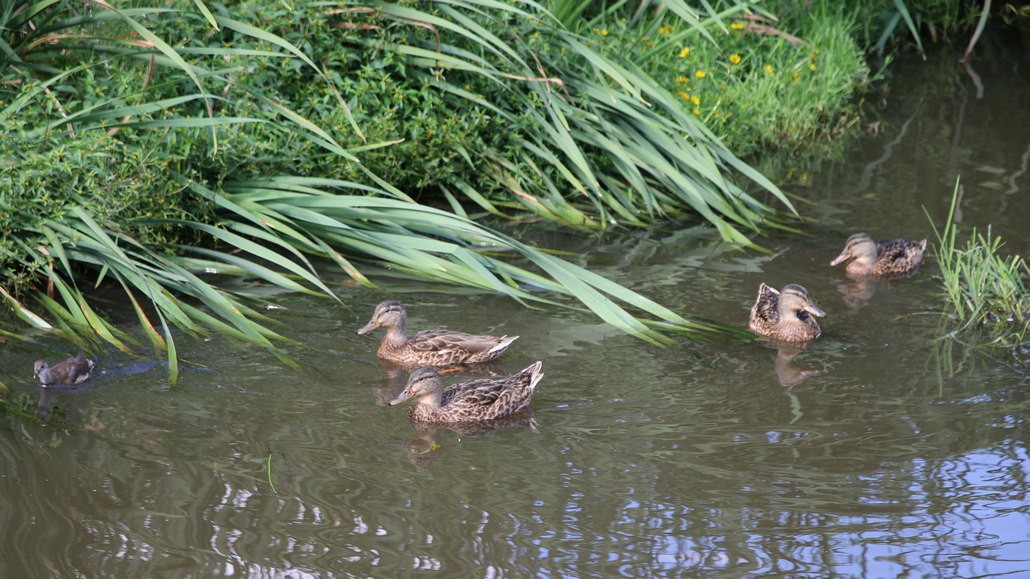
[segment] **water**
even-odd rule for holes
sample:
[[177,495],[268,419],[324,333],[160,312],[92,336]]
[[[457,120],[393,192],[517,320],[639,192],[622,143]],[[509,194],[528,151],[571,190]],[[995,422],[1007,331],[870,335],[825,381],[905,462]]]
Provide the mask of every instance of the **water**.
[[548,244],[583,253],[583,263],[676,309],[744,327],[759,282],[804,284],[826,312],[823,337],[805,351],[780,352],[759,343],[699,344],[683,340],[673,349],[658,349],[617,333],[586,314],[554,309],[527,309],[501,298],[424,284],[386,284],[409,309],[412,329],[447,326],[476,332],[521,335],[495,372],[513,372],[543,359],[545,376],[533,401],[532,419],[490,433],[414,430],[403,408],[383,406],[404,384],[374,361],[375,335],[356,336],[384,294],[337,285],[343,304],[288,293],[275,298],[285,309],[269,312],[301,346],[289,349],[302,368],[296,372],[265,353],[239,348],[219,337],[179,344],[185,361],[178,385],[168,386],[162,366],[110,354],[99,361],[106,373],[89,386],[39,399],[29,370],[35,357],[60,358],[62,345],[41,337],[36,351],[8,342],[2,366],[3,381],[70,430],[0,416],[0,516],[5,532],[0,558],[0,576],[390,576],[434,572],[447,576],[647,576],[788,574],[792,576],[976,576],[1030,573],[1028,417],[1030,385],[1020,361],[991,359],[941,341],[940,290],[931,262],[914,279],[862,288],[828,266],[849,233],[864,229],[877,236],[932,236],[923,207],[939,221],[945,216],[956,173],[964,178],[963,226],[993,226],[1012,250],[1026,255],[1028,133],[1027,87],[999,56],[985,71],[983,100],[960,72],[936,63],[899,67],[878,136],[863,138],[844,164],[819,171],[801,193],[818,203],[802,210],[816,220],[809,235],[759,239],[774,254],[735,251],[687,231],[653,231],[607,241],[549,238]]

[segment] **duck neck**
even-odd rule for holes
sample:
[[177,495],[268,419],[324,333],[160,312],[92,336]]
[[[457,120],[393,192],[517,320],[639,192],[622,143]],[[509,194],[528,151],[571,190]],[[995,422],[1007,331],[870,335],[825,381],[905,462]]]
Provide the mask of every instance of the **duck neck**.
[[383,340],[383,344],[393,349],[397,349],[404,346],[404,345],[408,340],[406,333],[406,324],[402,321],[399,325],[387,327],[387,332]]
[[436,411],[442,408],[442,389],[437,389],[430,392],[426,393],[421,396],[419,400],[419,405],[428,410]]
[[409,415],[420,420],[430,422],[437,420],[443,412],[442,403],[442,392],[438,391],[422,395],[416,404],[412,406]]

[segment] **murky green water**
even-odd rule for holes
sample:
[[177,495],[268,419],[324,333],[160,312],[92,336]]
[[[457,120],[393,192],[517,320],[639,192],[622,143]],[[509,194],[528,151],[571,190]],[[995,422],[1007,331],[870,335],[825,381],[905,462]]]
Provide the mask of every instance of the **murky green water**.
[[[182,344],[185,366],[178,386],[166,386],[162,367],[135,364],[114,353],[100,360],[107,373],[81,392],[57,392],[41,403],[54,417],[76,426],[68,433],[0,416],[0,520],[5,531],[0,550],[0,577],[395,575],[434,570],[445,576],[647,576],[788,574],[792,576],[973,576],[1030,573],[1030,456],[1027,433],[1030,392],[1025,365],[983,358],[940,342],[939,291],[932,262],[914,278],[879,287],[858,286],[827,266],[849,234],[860,229],[882,236],[932,236],[923,208],[943,220],[956,174],[964,182],[963,224],[995,227],[1013,250],[1027,254],[1029,88],[1001,57],[984,64],[982,100],[959,70],[933,63],[900,68],[877,135],[858,143],[846,162],[814,175],[802,195],[819,203],[803,211],[818,220],[810,236],[760,239],[775,255],[737,252],[685,232],[653,232],[611,241],[563,240],[595,269],[673,307],[742,326],[759,283],[803,283],[828,315],[823,337],[805,352],[778,352],[760,344],[710,345],[682,342],[681,349],[652,348],[572,311],[525,309],[507,300],[418,284],[395,284],[390,295],[408,305],[413,329],[440,326],[521,336],[503,360],[511,373],[543,359],[545,376],[533,401],[533,421],[488,433],[415,431],[402,408],[383,406],[404,383],[374,363],[375,337],[354,335],[384,295],[338,285],[345,306],[289,294],[278,297],[283,333],[304,343],[292,351],[304,369],[294,372],[263,352],[240,350],[220,339]],[[42,338],[39,351],[3,344],[2,377],[19,394],[38,395],[31,381],[32,359],[68,354]]]

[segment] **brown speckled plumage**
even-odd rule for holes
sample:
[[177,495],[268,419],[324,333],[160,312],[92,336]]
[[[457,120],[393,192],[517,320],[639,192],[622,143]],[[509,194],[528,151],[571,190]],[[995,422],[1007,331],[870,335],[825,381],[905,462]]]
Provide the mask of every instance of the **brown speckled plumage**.
[[926,240],[899,239],[883,241],[877,241],[865,233],[857,233],[849,237],[842,252],[829,265],[835,266],[847,260],[851,260],[845,267],[845,272],[851,277],[862,277],[871,276],[889,278],[905,277],[914,273],[921,263],[926,246]]
[[419,397],[418,402],[412,406],[409,415],[414,421],[436,423],[456,423],[492,420],[507,417],[517,413],[528,406],[537,384],[543,376],[541,372],[542,362],[538,361],[517,374],[501,379],[478,379],[451,385],[445,389],[440,376],[435,369],[428,367],[419,368],[412,372],[404,389],[390,404],[397,405],[413,397]]
[[42,386],[61,385],[71,385],[80,384],[90,379],[90,373],[94,369],[95,363],[80,353],[53,366],[49,366],[45,360],[36,360],[34,364],[34,376],[39,379]]
[[825,313],[813,303],[806,289],[798,284],[789,284],[783,287],[782,293],[762,283],[759,289],[756,301],[750,311],[749,327],[752,332],[765,337],[788,342],[805,342],[814,340],[821,335],[821,329],[813,316],[824,317]]
[[387,333],[378,346],[377,355],[380,359],[406,365],[423,365],[440,367],[485,362],[498,358],[518,336],[500,336],[474,335],[461,332],[438,329],[418,332],[409,338],[407,334],[407,313],[399,302],[387,299],[378,305],[370,322],[359,330],[357,334],[364,334],[379,327],[386,327]]

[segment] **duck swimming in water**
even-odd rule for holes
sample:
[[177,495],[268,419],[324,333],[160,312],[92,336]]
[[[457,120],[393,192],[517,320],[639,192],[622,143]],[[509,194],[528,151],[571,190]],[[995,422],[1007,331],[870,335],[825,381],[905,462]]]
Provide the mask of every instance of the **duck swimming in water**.
[[542,362],[538,361],[516,374],[500,379],[478,379],[455,384],[444,388],[440,375],[431,367],[417,368],[410,376],[404,389],[389,405],[397,405],[413,397],[418,397],[418,401],[409,411],[410,418],[418,422],[441,423],[453,423],[474,422],[509,417],[528,407],[536,386],[542,378]]
[[44,359],[36,360],[34,364],[34,377],[38,378],[42,386],[61,385],[74,385],[83,383],[91,378],[91,373],[95,366],[94,361],[87,358],[81,353],[50,367]]
[[751,309],[749,323],[749,329],[758,335],[787,342],[806,342],[814,340],[821,335],[821,329],[813,316],[825,318],[826,313],[814,304],[805,288],[797,284],[789,284],[784,286],[781,292],[761,283],[756,301]]
[[409,338],[407,334],[407,314],[402,305],[393,299],[379,303],[371,320],[356,333],[364,334],[383,326],[388,332],[377,347],[377,356],[381,359],[409,366],[448,366],[486,362],[497,358],[520,336],[502,336],[474,335],[462,332],[441,329],[420,331]]
[[849,237],[842,252],[830,263],[831,267],[850,260],[845,267],[846,274],[852,277],[879,277],[890,278],[903,277],[913,274],[921,264],[927,241],[923,239],[918,241],[907,239],[899,239],[884,241],[876,241],[868,233],[856,233]]

